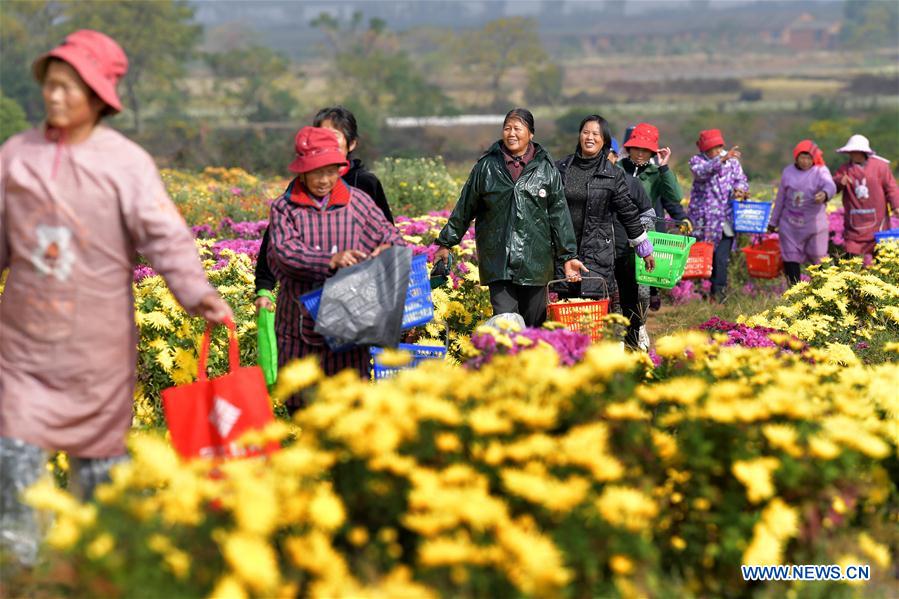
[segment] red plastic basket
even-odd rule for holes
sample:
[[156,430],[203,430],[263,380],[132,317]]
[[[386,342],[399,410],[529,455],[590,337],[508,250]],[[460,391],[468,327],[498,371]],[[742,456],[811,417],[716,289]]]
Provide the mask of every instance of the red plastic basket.
[[[588,335],[594,343],[602,339],[602,332],[603,318],[609,311],[610,301],[607,284],[602,277],[584,277],[584,279],[600,279],[606,289],[606,298],[594,300],[571,302],[560,301],[547,303],[547,315],[549,320],[556,321],[564,325],[567,329]],[[549,293],[549,288],[553,283],[564,282],[566,279],[559,279],[550,282],[547,286],[547,293]]]
[[779,241],[776,239],[769,239],[757,244],[742,249],[745,255],[749,274],[753,277],[770,279],[779,276],[783,271],[783,263]]
[[682,279],[707,279],[711,277],[713,265],[714,245],[710,242],[696,242],[691,246]]
[[574,302],[556,302],[547,305],[550,320],[561,322],[567,329],[589,335],[592,341],[599,341],[602,337],[602,319],[609,311],[609,299]]

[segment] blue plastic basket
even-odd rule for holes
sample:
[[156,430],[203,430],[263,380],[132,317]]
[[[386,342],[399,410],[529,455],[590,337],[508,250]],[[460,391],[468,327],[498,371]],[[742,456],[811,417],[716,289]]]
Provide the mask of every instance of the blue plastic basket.
[[771,214],[773,204],[768,202],[742,201],[732,201],[733,221],[734,231],[738,233],[766,233]]
[[882,243],[899,241],[899,228],[896,228],[887,230],[874,233],[876,243]]
[[[434,318],[434,307],[431,292],[429,275],[427,269],[427,257],[424,253],[413,257],[411,264],[409,287],[407,291],[401,328],[404,330],[427,323]],[[318,311],[322,293],[322,288],[314,290],[299,297],[301,301],[313,319],[317,318]]]
[[414,368],[421,362],[425,360],[438,359],[444,359],[448,350],[443,346],[426,346],[410,344],[399,344],[396,349],[407,351],[411,354],[411,358],[408,364],[401,367],[390,366],[392,367],[380,365],[377,356],[383,353],[384,349],[379,347],[370,346],[370,354],[372,358],[372,371],[374,380],[381,380],[392,377],[402,370]]

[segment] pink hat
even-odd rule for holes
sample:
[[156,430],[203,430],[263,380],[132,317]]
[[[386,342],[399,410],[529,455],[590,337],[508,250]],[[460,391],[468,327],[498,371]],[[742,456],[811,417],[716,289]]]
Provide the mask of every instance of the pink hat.
[[33,64],[33,75],[41,82],[45,76],[49,59],[54,57],[64,61],[74,68],[89,88],[116,113],[123,109],[115,86],[128,70],[128,60],[122,48],[111,38],[100,32],[83,29],[68,35],[63,43],[37,59]]
[[338,164],[345,167],[348,163],[345,154],[341,151],[337,137],[333,131],[318,127],[306,126],[299,130],[295,137],[295,149],[297,156],[289,166],[289,170],[298,173],[305,173],[327,165]]
[[710,130],[705,130],[701,131],[698,141],[696,143],[701,152],[705,152],[715,147],[726,145],[721,131],[717,129],[712,129]]
[[628,140],[624,143],[625,148],[633,147],[647,149],[658,153],[659,130],[654,126],[647,123],[639,123],[634,128]]
[[874,152],[871,148],[868,138],[860,134],[856,134],[851,136],[845,145],[837,149],[836,152],[841,153],[847,153],[855,151],[864,153],[870,155],[874,154]]

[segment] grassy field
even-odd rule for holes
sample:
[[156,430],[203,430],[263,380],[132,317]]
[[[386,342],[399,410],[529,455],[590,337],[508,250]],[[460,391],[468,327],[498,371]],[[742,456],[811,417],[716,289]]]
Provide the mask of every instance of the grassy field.
[[647,323],[647,329],[651,338],[672,334],[687,328],[694,328],[714,317],[730,321],[735,321],[739,315],[748,315],[755,314],[772,307],[781,301],[779,295],[767,292],[752,294],[745,294],[741,292],[731,294],[724,303],[714,303],[702,300],[691,301],[683,304],[664,303],[659,311],[650,313]]

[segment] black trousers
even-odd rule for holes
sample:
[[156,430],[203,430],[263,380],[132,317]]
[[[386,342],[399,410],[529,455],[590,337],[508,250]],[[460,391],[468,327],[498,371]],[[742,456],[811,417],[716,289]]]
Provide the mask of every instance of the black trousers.
[[791,286],[796,284],[800,281],[801,275],[801,263],[785,261],[784,266],[785,275],[788,281]]
[[491,304],[495,315],[506,313],[516,313],[521,315],[528,327],[540,327],[546,319],[546,288],[542,286],[519,285],[507,280],[488,283]]
[[729,237],[723,236],[715,247],[713,257],[713,267],[711,279],[713,295],[723,294],[727,289],[728,275],[728,266],[732,249],[734,242],[734,237]]
[[622,256],[615,259],[615,277],[617,284],[622,315],[630,320],[625,339],[625,344],[631,348],[637,348],[639,329],[643,324],[642,311],[639,304],[638,289],[635,267],[635,254],[632,250]]

